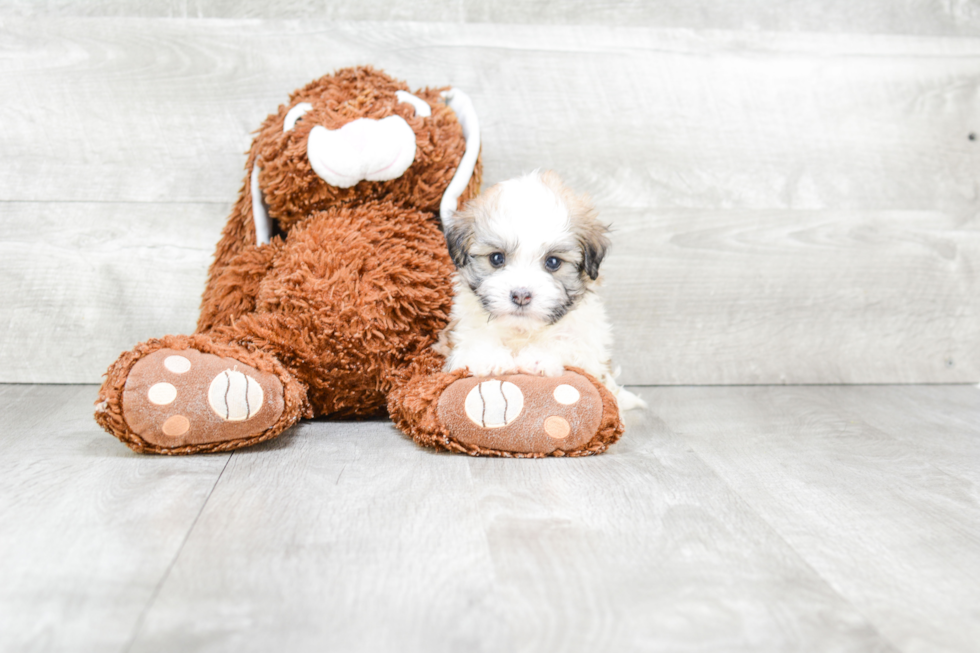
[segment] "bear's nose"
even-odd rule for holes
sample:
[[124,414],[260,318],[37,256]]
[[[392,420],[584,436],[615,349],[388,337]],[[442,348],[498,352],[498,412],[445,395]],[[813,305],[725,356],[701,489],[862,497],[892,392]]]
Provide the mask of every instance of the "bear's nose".
[[533,294],[526,288],[520,288],[512,290],[511,297],[512,302],[519,307],[523,307],[530,303]]
[[349,123],[336,130],[329,130],[319,124],[310,131],[307,144],[307,156],[315,173],[329,184],[341,188],[350,188],[362,180],[377,181],[386,181],[400,177],[414,161],[416,150],[416,138],[414,132],[404,119],[399,116],[389,116],[381,120],[362,118]]

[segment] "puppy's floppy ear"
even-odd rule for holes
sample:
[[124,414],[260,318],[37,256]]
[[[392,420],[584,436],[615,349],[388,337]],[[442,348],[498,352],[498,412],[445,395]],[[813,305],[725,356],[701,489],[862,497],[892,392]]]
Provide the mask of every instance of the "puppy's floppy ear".
[[576,195],[561,179],[554,170],[543,170],[536,173],[543,184],[552,190],[568,211],[568,221],[582,251],[582,262],[578,265],[579,272],[584,272],[594,281],[599,278],[599,265],[609,248],[608,227],[599,221],[599,214],[588,195]]
[[457,214],[456,218],[449,224],[445,232],[445,236],[450,256],[457,270],[464,267],[469,263],[469,248],[472,244],[474,228],[472,219],[467,219],[461,214]]
[[579,271],[585,272],[593,281],[597,279],[600,265],[610,245],[610,241],[607,236],[608,228],[596,221],[586,225],[580,225],[577,235],[578,240],[583,256]]
[[448,222],[444,221],[446,240],[450,256],[457,269],[465,267],[470,261],[469,251],[475,241],[477,217],[492,210],[496,198],[500,190],[495,186],[476,198],[469,201],[462,209],[454,214]]
[[579,271],[587,274],[593,281],[597,279],[600,265],[611,243],[606,235],[609,231],[607,227],[598,221],[598,213],[589,197],[584,194],[578,195],[566,186],[554,171],[547,170],[539,173],[539,178],[543,184],[551,189],[565,206],[569,214],[570,227],[575,234],[582,253],[582,261],[579,265]]

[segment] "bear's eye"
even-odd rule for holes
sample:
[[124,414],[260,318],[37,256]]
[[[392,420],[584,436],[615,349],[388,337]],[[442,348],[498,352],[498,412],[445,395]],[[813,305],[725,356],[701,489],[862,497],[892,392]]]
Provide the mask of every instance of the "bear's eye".
[[298,104],[290,109],[287,113],[284,120],[284,133],[291,131],[295,126],[298,120],[302,118],[305,114],[313,108],[311,103],[304,102]]
[[549,256],[545,261],[545,266],[548,270],[553,272],[558,270],[562,264],[562,260],[553,256]]
[[504,254],[500,252],[495,252],[489,255],[489,262],[493,267],[498,268],[504,265],[506,259]]

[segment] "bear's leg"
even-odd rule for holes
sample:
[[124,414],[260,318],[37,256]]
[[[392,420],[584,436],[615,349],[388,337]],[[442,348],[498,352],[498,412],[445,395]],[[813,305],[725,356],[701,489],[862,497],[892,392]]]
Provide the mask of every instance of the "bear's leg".
[[422,362],[423,371],[402,384],[396,385],[389,396],[389,411],[397,426],[421,445],[473,455],[516,457],[581,456],[602,453],[622,435],[623,428],[615,398],[597,379],[577,368],[568,369],[559,377],[545,377],[520,374],[485,377],[470,377],[464,369],[450,374],[432,370],[432,365]]
[[226,451],[254,444],[277,436],[309,412],[305,386],[271,355],[216,340],[207,333],[190,336],[172,336],[148,341],[125,353],[109,368],[99,396],[96,419],[104,428],[137,452],[173,454]]
[[283,242],[277,238],[272,243],[258,247],[245,248],[234,257],[228,257],[220,268],[216,264],[212,266],[206,288],[202,297],[201,308],[196,331],[201,334],[221,326],[231,325],[240,317],[254,311],[263,281],[272,269],[283,248]]

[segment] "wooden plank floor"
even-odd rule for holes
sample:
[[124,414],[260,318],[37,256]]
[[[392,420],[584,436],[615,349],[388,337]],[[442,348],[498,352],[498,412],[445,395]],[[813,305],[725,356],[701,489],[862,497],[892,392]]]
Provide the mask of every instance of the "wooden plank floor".
[[0,651],[980,651],[980,390],[973,386],[857,386],[651,387],[641,389],[651,408],[630,415],[627,435],[607,455],[591,459],[527,461],[480,459],[421,451],[385,421],[362,423],[306,422],[274,442],[232,454],[178,458],[137,456],[98,429],[90,417],[94,386],[0,385],[0,586]]

